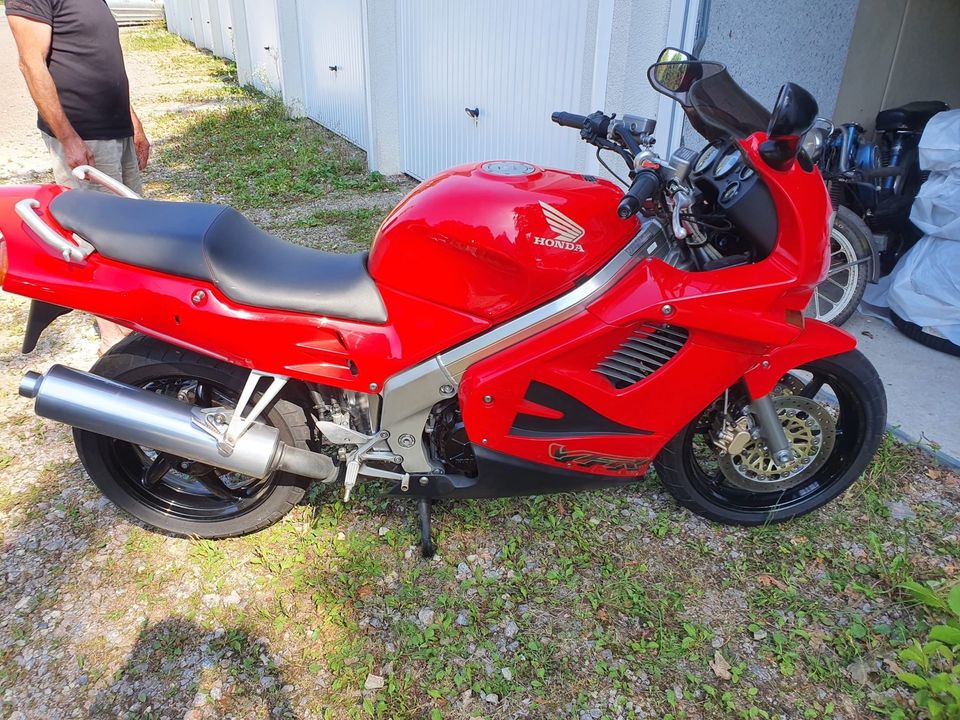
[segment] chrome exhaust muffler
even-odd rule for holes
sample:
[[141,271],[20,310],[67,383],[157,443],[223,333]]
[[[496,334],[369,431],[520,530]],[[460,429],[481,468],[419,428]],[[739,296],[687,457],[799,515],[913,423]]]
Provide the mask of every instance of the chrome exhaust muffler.
[[172,398],[60,365],[54,365],[45,375],[28,371],[20,383],[19,395],[35,400],[34,409],[37,415],[85,430],[263,480],[277,469],[325,481],[336,473],[333,463],[327,456],[287,445],[280,440],[278,429],[256,421],[244,432],[227,455],[218,448],[218,439],[197,424],[192,406]]

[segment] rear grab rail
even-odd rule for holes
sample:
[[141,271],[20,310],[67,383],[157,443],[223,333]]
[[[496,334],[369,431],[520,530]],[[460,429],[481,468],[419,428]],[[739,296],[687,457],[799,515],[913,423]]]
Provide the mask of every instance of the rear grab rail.
[[[47,245],[54,249],[67,262],[82,263],[96,248],[74,232],[73,239],[76,244],[71,243],[46,223],[36,212],[41,204],[36,200],[31,198],[19,201],[15,206],[16,213],[31,230]],[[79,180],[94,183],[119,196],[134,199],[140,199],[139,195],[125,185],[92,166],[80,165],[72,170],[72,174]]]
[[119,196],[134,199],[141,199],[140,196],[127,186],[92,166],[88,165],[80,165],[72,170],[72,174],[78,179],[82,181],[86,181],[97,184]]
[[95,251],[95,247],[74,233],[73,238],[76,244],[71,243],[46,223],[36,212],[42,203],[32,198],[27,198],[16,203],[15,208],[16,213],[27,226],[47,245],[54,249],[67,262],[83,263],[88,256]]

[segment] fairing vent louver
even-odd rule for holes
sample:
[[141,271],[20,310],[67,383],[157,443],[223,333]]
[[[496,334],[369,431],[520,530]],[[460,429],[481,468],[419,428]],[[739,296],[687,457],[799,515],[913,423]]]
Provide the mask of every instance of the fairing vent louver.
[[636,329],[622,345],[595,368],[596,372],[604,376],[618,389],[624,389],[646,378],[668,362],[683,347],[689,335],[685,329],[666,325],[655,325],[645,324]]

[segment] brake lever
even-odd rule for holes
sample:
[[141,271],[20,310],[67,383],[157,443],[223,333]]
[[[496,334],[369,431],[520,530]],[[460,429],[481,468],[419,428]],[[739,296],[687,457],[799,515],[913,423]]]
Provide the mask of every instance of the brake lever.
[[688,237],[689,233],[680,217],[683,210],[690,208],[693,204],[693,196],[681,187],[672,196],[674,203],[672,214],[672,230],[675,237],[679,240],[683,240]]
[[625,126],[622,121],[618,121],[611,124],[610,134],[614,139],[619,138],[626,147],[626,149],[635,159],[640,155],[641,149],[630,131]]

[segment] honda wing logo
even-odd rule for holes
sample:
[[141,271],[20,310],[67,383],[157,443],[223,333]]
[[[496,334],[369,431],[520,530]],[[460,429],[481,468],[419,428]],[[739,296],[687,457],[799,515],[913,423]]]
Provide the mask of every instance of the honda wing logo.
[[547,224],[556,237],[551,238],[535,237],[533,244],[570,251],[584,253],[584,247],[579,243],[585,234],[585,230],[572,220],[553,207],[541,201],[540,205]]

